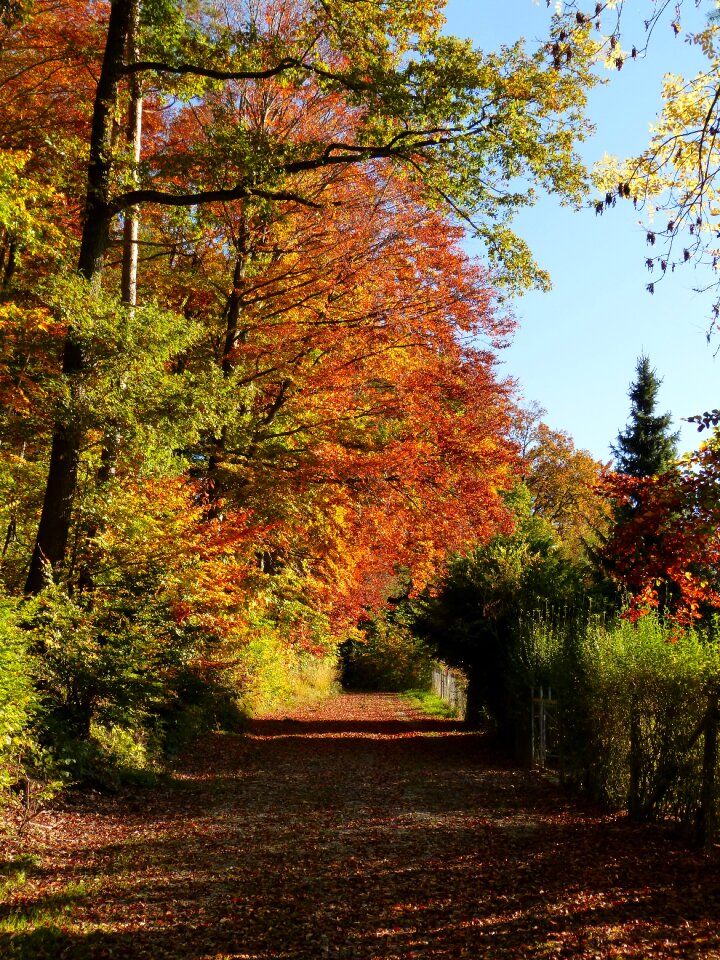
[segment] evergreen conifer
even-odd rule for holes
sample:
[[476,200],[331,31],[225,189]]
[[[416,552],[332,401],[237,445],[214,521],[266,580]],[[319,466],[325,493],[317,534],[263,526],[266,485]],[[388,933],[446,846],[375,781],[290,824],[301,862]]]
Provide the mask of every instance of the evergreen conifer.
[[655,412],[658,392],[662,382],[650,364],[649,358],[643,354],[638,359],[636,367],[636,377],[629,390],[631,405],[630,417],[625,429],[618,434],[617,443],[611,449],[616,461],[615,467],[618,472],[637,477],[653,476],[665,472],[677,457],[677,446],[680,434],[671,432],[672,417],[670,413],[659,415]]

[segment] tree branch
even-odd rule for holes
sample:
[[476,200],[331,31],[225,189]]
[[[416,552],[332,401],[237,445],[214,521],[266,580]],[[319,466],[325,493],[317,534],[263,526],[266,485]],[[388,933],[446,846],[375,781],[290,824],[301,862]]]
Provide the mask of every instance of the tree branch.
[[140,61],[130,64],[125,64],[120,70],[121,75],[130,75],[142,72],[168,73],[178,75],[188,75],[220,80],[269,79],[289,69],[306,66],[302,61],[295,58],[286,58],[273,67],[262,70],[253,70],[235,71],[184,63],[174,65],[158,61]]
[[156,203],[163,206],[185,207],[217,202],[230,202],[250,197],[258,197],[262,199],[291,201],[315,209],[322,209],[322,205],[293,191],[272,191],[240,185],[234,187],[180,194],[174,194],[166,191],[153,189],[140,189],[126,192],[118,197],[111,205],[113,211],[117,213],[130,207],[150,203]]
[[120,70],[121,75],[131,75],[143,72],[151,72],[178,75],[187,75],[217,80],[262,80],[269,79],[291,69],[302,69],[319,77],[340,83],[349,89],[360,91],[372,90],[375,86],[370,82],[352,78],[343,74],[331,71],[312,63],[307,63],[303,59],[287,57],[274,66],[261,70],[228,70],[188,63],[171,64],[160,61],[147,60],[125,65]]

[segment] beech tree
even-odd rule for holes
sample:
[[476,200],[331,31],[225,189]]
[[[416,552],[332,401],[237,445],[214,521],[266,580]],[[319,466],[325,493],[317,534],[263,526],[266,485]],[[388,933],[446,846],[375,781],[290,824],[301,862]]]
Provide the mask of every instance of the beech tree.
[[[104,50],[94,99],[88,143],[87,181],[77,271],[94,290],[100,278],[115,225],[125,211],[156,207],[196,209],[206,204],[230,204],[249,199],[323,207],[323,186],[299,182],[310,172],[390,160],[418,181],[429,200],[445,203],[485,239],[489,256],[506,270],[509,282],[546,281],[507,224],[512,210],[533,200],[535,183],[577,202],[584,186],[582,169],[572,152],[573,137],[582,136],[584,91],[592,81],[587,56],[578,55],[560,67],[551,52],[526,53],[520,43],[495,54],[484,54],[439,33],[442,5],[394,0],[376,5],[337,0],[296,4],[227,4],[222,18],[154,0],[139,5],[140,40],[133,36],[137,0],[114,0],[105,19],[105,8],[90,6],[83,13],[96,32],[104,25]],[[342,135],[276,142],[271,125],[251,138],[244,123],[232,127],[213,146],[214,161],[206,167],[207,152],[172,148],[173,138],[162,140],[164,159],[145,154],[139,168],[117,139],[117,117],[123,112],[134,77],[142,77],[143,91],[159,105],[171,98],[193,108],[223,85],[247,96],[280,82],[301,99],[313,84],[328,101],[344,99],[352,122]],[[77,483],[78,457],[83,441],[83,426],[70,412],[56,421],[43,508],[26,590],[37,591],[45,581],[45,568],[58,570],[64,561]],[[66,335],[62,369],[71,397],[76,399],[88,361],[72,323]],[[29,9],[25,23],[13,24],[4,50],[21,45],[23,33],[48,12],[39,3]],[[573,27],[580,49],[588,27]],[[529,174],[529,188],[516,178]]]

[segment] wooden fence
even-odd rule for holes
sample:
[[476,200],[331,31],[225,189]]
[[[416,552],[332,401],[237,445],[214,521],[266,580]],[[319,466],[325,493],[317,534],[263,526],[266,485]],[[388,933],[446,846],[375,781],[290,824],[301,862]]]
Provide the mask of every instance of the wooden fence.
[[458,717],[464,717],[466,708],[466,682],[464,677],[446,668],[435,667],[432,672],[432,691],[438,696],[454,708]]

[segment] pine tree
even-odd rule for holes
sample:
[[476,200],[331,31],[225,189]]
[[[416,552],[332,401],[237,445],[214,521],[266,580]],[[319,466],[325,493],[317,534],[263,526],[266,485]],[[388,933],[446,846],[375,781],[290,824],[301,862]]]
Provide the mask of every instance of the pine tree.
[[662,382],[650,364],[649,358],[643,354],[638,359],[636,367],[636,378],[629,390],[631,408],[629,421],[624,430],[618,434],[617,444],[610,446],[616,461],[616,471],[636,477],[654,476],[666,471],[677,456],[677,446],[680,434],[670,432],[672,417],[669,412],[658,416],[655,411],[658,392]]

